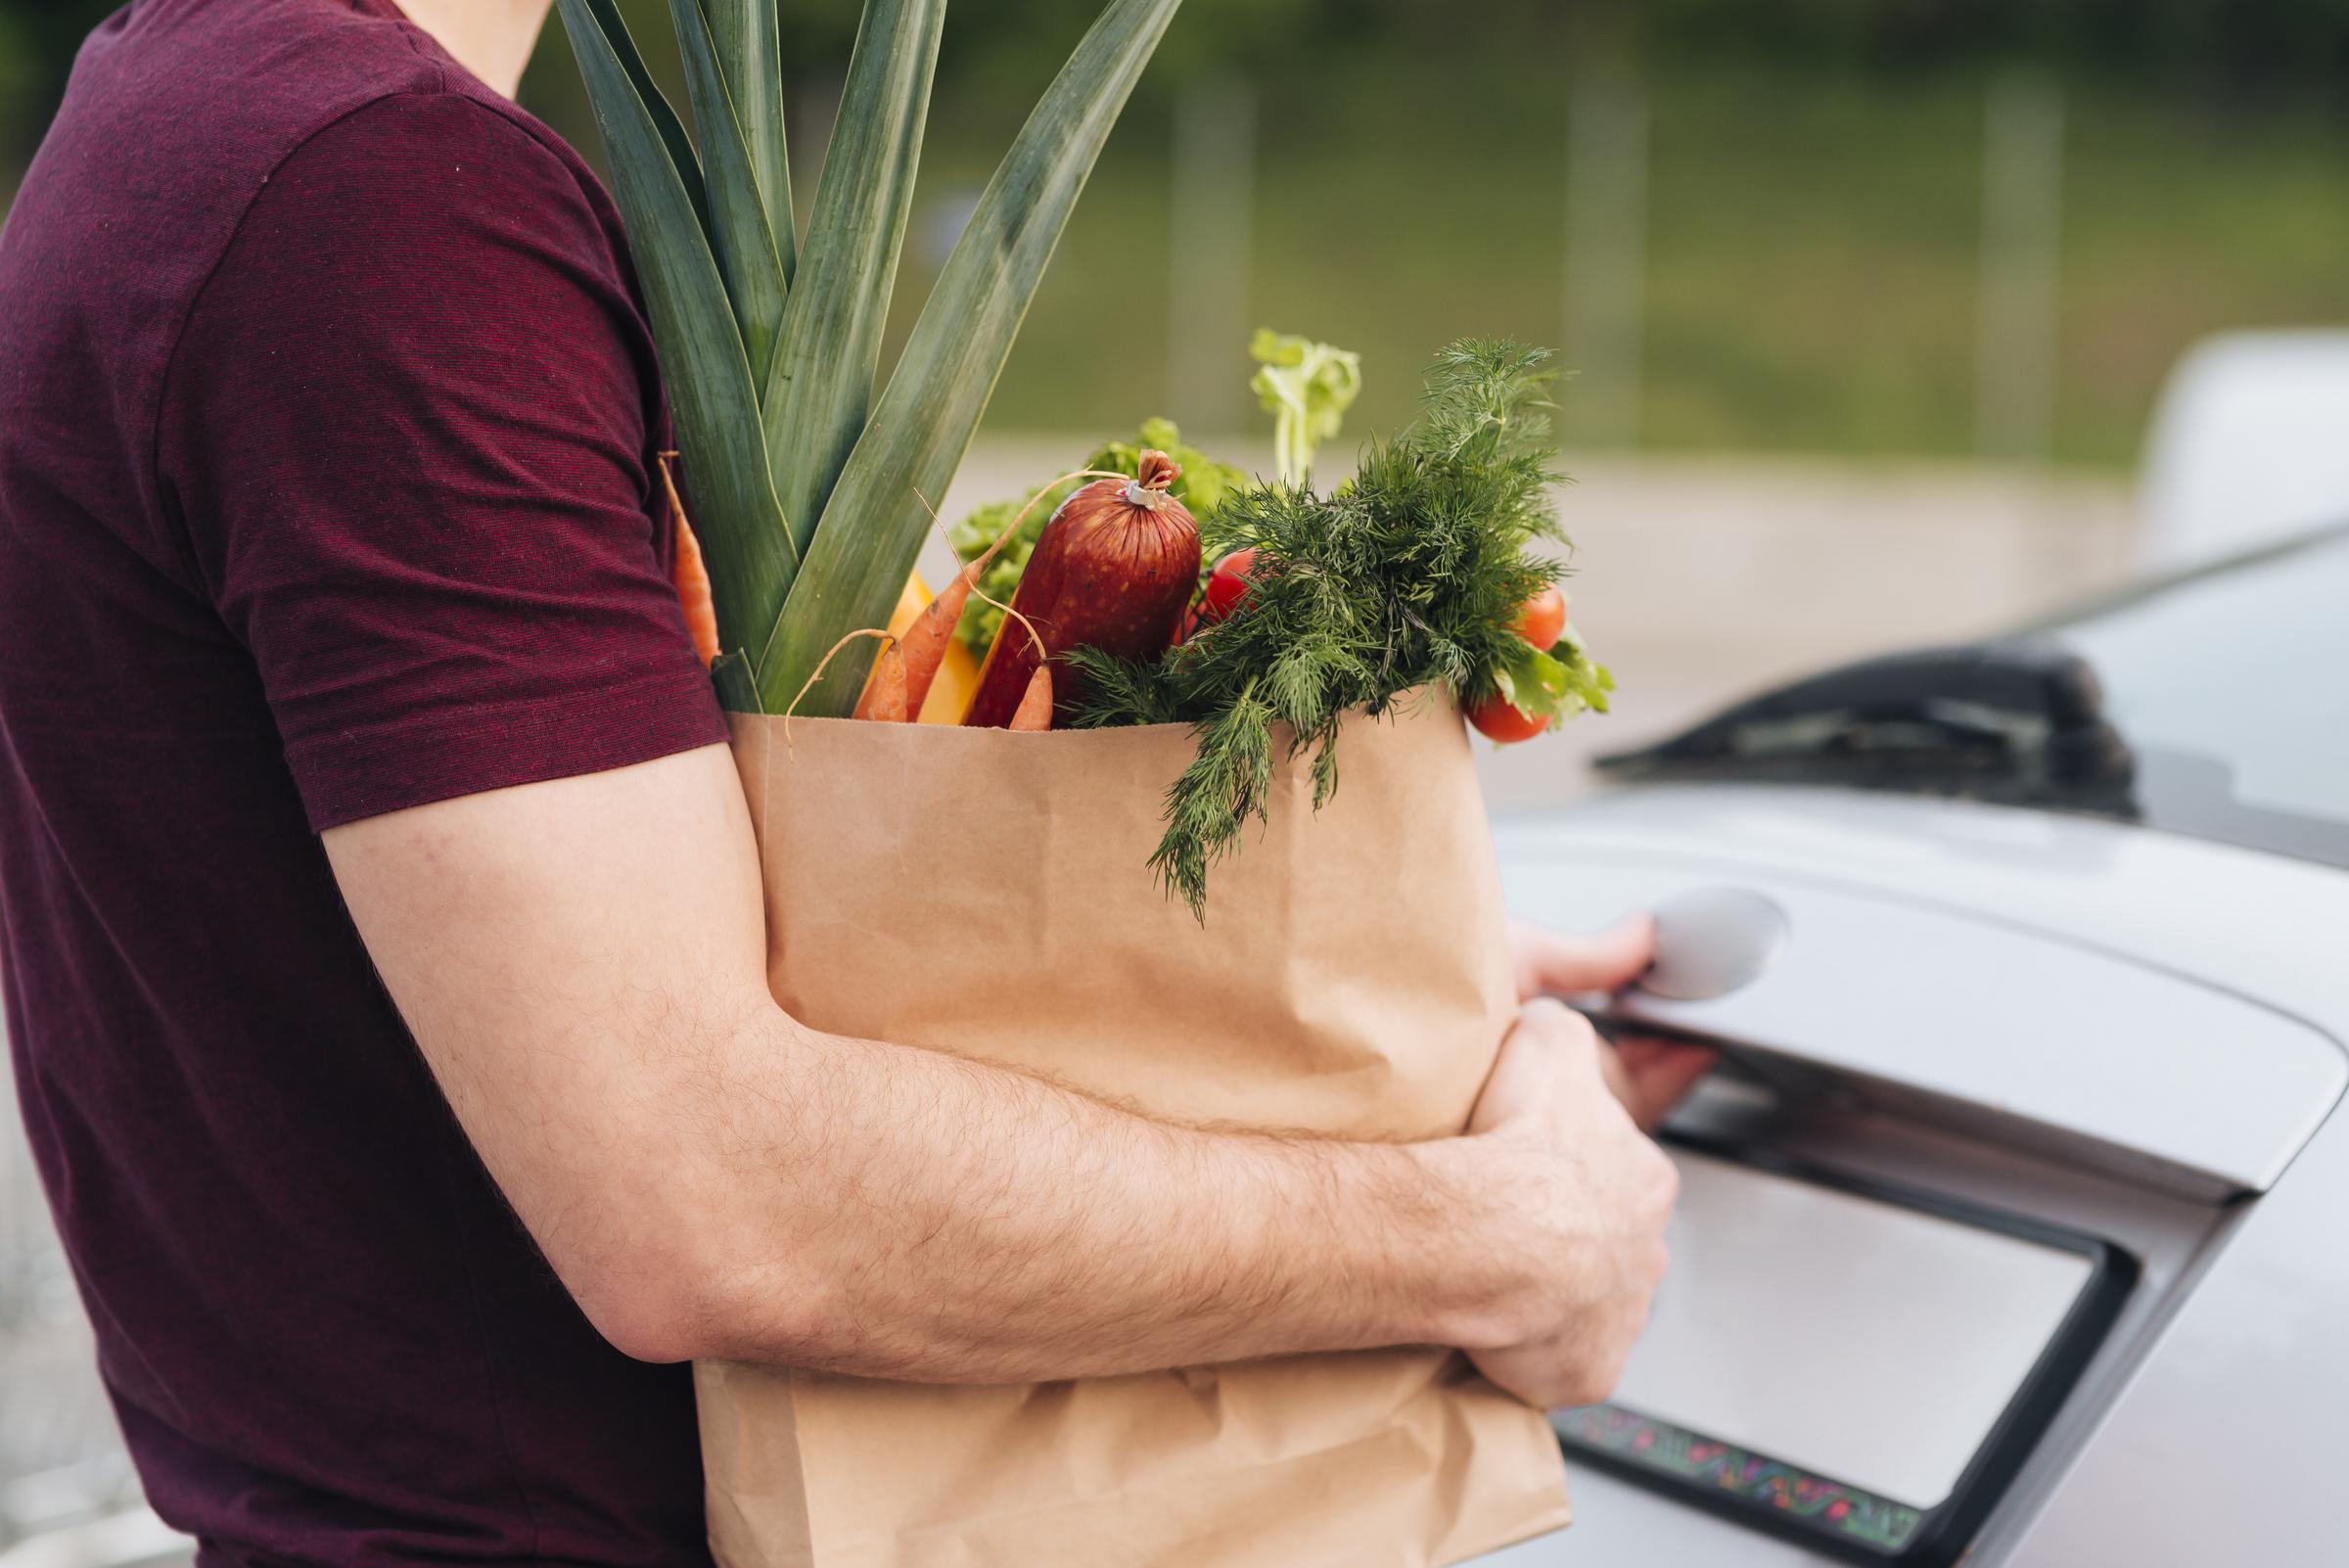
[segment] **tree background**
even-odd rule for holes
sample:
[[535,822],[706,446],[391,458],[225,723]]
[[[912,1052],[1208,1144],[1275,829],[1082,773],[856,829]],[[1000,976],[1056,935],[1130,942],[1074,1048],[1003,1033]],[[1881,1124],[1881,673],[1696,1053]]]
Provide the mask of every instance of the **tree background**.
[[[1243,83],[1256,105],[1246,300],[1249,316],[1362,348],[1372,371],[1363,416],[1384,424],[1407,415],[1415,366],[1438,342],[1470,330],[1578,346],[1566,283],[1568,126],[1577,98],[1602,81],[1634,85],[1648,123],[1636,376],[1612,389],[1636,406],[1621,429],[1577,435],[1657,450],[1960,457],[1979,450],[1986,102],[2018,77],[2051,90],[2062,103],[2060,266],[2050,451],[2060,462],[2117,469],[2133,462],[2163,374],[2192,340],[2231,327],[2338,323],[2349,310],[2349,0],[1188,0],[1089,191],[990,413],[990,429],[1109,430],[1161,410],[1211,429],[1246,419],[1241,343],[1230,344],[1230,396],[1183,399],[1173,367],[1188,238],[1229,215],[1174,210],[1168,169],[1184,94]],[[1098,0],[956,0],[949,18],[898,324],[903,329],[969,199]],[[114,9],[100,0],[0,0],[0,205],[54,112],[80,38]],[[829,106],[861,9],[855,0],[783,0],[801,203],[812,192]],[[594,158],[600,156],[558,23],[526,84],[524,102]],[[674,72],[665,0],[621,0],[659,71]]]

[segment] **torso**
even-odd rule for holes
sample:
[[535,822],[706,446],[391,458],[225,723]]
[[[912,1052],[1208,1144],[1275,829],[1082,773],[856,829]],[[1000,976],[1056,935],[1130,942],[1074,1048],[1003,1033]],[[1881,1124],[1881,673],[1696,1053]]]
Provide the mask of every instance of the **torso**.
[[34,1151],[96,1328],[103,1370],[155,1504],[218,1562],[561,1561],[622,1565],[706,1562],[689,1375],[626,1360],[596,1337],[514,1220],[446,1108],[352,931],[297,789],[252,656],[216,612],[157,447],[172,358],[196,302],[274,171],[314,134],[391,96],[474,97],[558,150],[606,222],[579,242],[616,296],[626,288],[609,205],[570,150],[469,78],[383,0],[138,0],[97,34],[0,239],[0,933],[10,1042]]

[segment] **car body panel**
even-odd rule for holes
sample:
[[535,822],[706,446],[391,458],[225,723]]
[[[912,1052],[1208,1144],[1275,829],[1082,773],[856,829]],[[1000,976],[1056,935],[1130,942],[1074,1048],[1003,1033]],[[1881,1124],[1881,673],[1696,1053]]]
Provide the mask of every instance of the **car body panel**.
[[1522,853],[1569,851],[1623,861],[1717,868],[1729,881],[1739,869],[1879,894],[1888,900],[1967,914],[2117,955],[2248,998],[2310,1025],[2337,1042],[2349,1033],[2349,874],[2254,851],[2091,818],[1950,800],[1773,785],[1673,785],[1620,791],[1548,813],[1512,815],[1496,822],[1496,839],[1503,871]]
[[2349,1563],[2349,1520],[2338,1508],[2340,1431],[2349,1393],[2349,1119],[2336,1114],[2277,1190],[2251,1205],[2039,1516],[2015,1530],[2014,1568],[2073,1568],[2094,1562],[2136,1566]]
[[[1753,887],[1786,908],[1791,934],[1775,963],[1745,990],[1713,1001],[1617,1004],[1620,1013],[1727,1038],[1790,1101],[1759,1126],[1801,1157],[2103,1233],[2145,1260],[2145,1274],[2120,1322],[1976,1539],[1967,1562],[2040,1567],[2349,1560],[2349,1526],[2323,1511],[2349,1362],[2349,1118],[2340,1115],[2349,1006],[2349,873],[2262,853],[2090,818],[1946,800],[1784,786],[1648,786],[1500,823],[1496,836],[1514,910],[1531,918],[1587,928],[1694,886]],[[1638,1560],[1771,1565],[1835,1560],[1576,1465],[1577,1527],[1489,1559],[1498,1568]],[[1710,1094],[1686,1114],[1717,1116]]]
[[1622,1017],[1727,1039],[1790,1066],[1830,1070],[1877,1095],[1923,1093],[1951,1102],[1944,1115],[1968,1112],[1986,1134],[2036,1142],[2077,1140],[2085,1157],[2147,1165],[2147,1176],[2211,1196],[2269,1189],[2349,1085],[2349,1055],[2314,1026],[2245,998],[2125,957],[2004,922],[1726,862],[1663,865],[1651,857],[1613,858],[1585,845],[1520,843],[1502,874],[1516,912],[1551,927],[1580,928],[1723,881],[1765,896],[1785,915],[1783,953],[1751,983],[1713,1000],[1668,1000],[1635,992],[1617,1009]]

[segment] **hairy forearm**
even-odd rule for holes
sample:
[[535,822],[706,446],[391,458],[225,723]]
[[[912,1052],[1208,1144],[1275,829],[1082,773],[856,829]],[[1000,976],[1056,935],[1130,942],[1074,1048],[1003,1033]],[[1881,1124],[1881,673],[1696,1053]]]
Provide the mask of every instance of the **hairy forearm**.
[[632,768],[453,801],[334,830],[326,846],[360,930],[450,1103],[502,1190],[591,1320],[620,1348],[651,1360],[729,1357],[930,1381],[1022,1380],[1422,1340],[1471,1344],[1508,1249],[1473,1245],[1496,1183],[1468,1176],[1467,1138],[1409,1147],[1346,1144],[1170,1127],[1031,1076],[910,1046],[845,1039],[801,1029],[768,996],[758,858],[731,761],[714,747]]
[[820,1035],[765,1008],[742,1024],[714,1073],[704,1183],[725,1193],[694,1352],[925,1381],[997,1381],[1110,1373],[1305,1350],[1352,1348],[1436,1338],[1475,1285],[1467,1261],[1452,1256],[1462,1214],[1428,1150],[1174,1128],[1038,1079],[933,1051]]

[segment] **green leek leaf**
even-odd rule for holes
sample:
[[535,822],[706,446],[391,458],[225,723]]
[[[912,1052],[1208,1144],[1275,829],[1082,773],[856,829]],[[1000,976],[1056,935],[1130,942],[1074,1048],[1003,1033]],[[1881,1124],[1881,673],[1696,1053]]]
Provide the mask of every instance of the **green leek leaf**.
[[803,262],[786,311],[781,345],[763,388],[764,426],[777,493],[797,548],[805,555],[834,484],[862,433],[871,407],[881,346],[915,180],[946,0],[867,0],[813,208]]
[[[710,221],[703,176],[694,144],[673,108],[648,71],[615,0],[585,0],[596,28],[610,44],[659,134],[686,190],[699,224],[707,231]],[[585,72],[586,26],[575,19],[575,7],[564,5],[566,31]]]
[[769,479],[748,360],[713,253],[695,214],[689,187],[647,100],[635,85],[643,68],[609,0],[559,0],[612,165],[616,194],[631,224],[630,247],[660,347],[699,533],[709,562],[722,642],[731,648],[763,642],[799,567]]
[[747,351],[754,386],[764,384],[784,313],[786,285],[759,184],[700,0],[670,0],[705,165],[711,239]]
[[721,707],[732,713],[760,713],[760,709],[759,696],[751,677],[748,661],[740,653],[723,653],[712,664],[711,676]]
[[[923,498],[939,499],[961,462],[1061,233],[1119,114],[1181,0],[1112,0],[1048,89],[986,190],[937,284],[884,393],[831,494],[797,582],[760,661],[759,685],[770,711],[783,712],[833,644],[849,629],[886,624],[933,521]],[[814,715],[850,715],[873,658],[872,640],[859,639],[837,658],[800,711]]]
[[794,280],[797,262],[797,245],[782,85],[776,0],[702,0],[708,25],[748,151],[786,286]]

